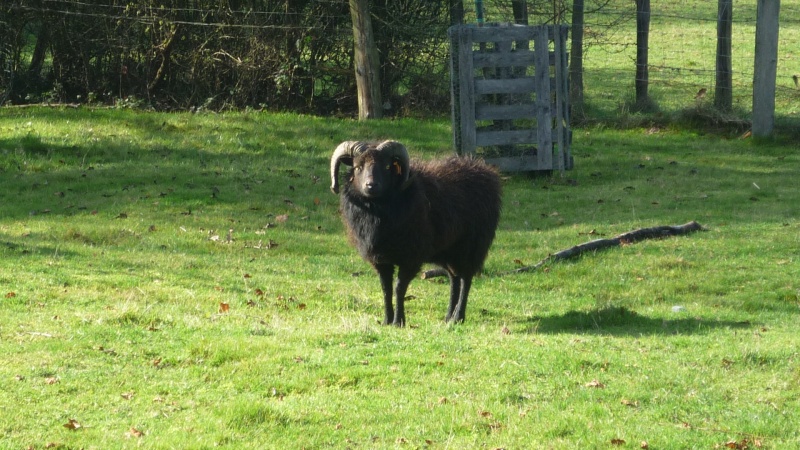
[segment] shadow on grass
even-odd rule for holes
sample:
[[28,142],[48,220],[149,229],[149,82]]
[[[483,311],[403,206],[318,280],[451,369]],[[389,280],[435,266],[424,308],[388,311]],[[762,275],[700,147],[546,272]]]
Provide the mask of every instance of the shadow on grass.
[[685,316],[686,313],[676,313],[674,319],[667,319],[660,317],[648,317],[624,307],[611,306],[587,311],[571,311],[560,315],[548,316],[536,316],[521,318],[518,322],[526,333],[535,334],[577,333],[619,336],[663,335],[677,335],[704,334],[714,329],[725,328],[746,328],[751,326],[751,322],[745,321],[736,322],[732,321],[706,320],[702,318]]

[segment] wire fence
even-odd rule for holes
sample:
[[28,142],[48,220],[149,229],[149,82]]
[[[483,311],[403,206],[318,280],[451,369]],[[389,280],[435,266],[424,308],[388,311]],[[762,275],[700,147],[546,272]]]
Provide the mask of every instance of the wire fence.
[[[713,104],[716,72],[718,2],[677,1],[653,3],[649,39],[649,94],[662,111],[671,111],[704,108]],[[587,2],[585,19],[584,66],[585,99],[595,109],[625,113],[634,100],[636,76],[636,13],[634,3],[610,1],[601,6]],[[776,94],[776,116],[800,118],[800,2],[789,0],[781,4]],[[732,32],[732,94],[734,110],[746,116],[752,107],[756,13],[756,3],[734,2]],[[497,9],[494,17],[490,16],[485,20],[514,21],[510,9]],[[529,16],[529,23],[553,21],[552,10]],[[566,10],[561,19],[569,22],[570,12]],[[475,17],[472,10],[467,17]]]
[[[108,103],[133,98],[161,107],[260,107],[330,113],[351,114],[356,108],[349,6],[348,0],[267,1],[225,1],[195,0],[168,7],[152,1],[2,0],[0,4],[0,101],[19,103],[41,101],[98,101]],[[383,94],[391,113],[413,113],[416,108],[447,114],[449,99],[447,36],[452,2],[443,0],[374,0],[372,18],[382,62]],[[716,66],[717,2],[685,1],[654,3],[651,15],[649,62],[649,94],[661,110],[670,111],[704,106],[713,101]],[[586,102],[595,110],[624,114],[634,97],[636,40],[635,5],[630,0],[587,0],[584,33],[584,89]],[[783,0],[781,7],[776,99],[777,117],[800,116],[800,0]],[[734,109],[745,114],[751,108],[756,14],[755,4],[734,3],[732,53]],[[528,23],[570,23],[571,5],[558,0],[528,1]],[[486,0],[486,22],[514,22],[511,0]],[[463,2],[465,23],[476,22],[475,2]],[[37,44],[43,36],[49,38],[44,56],[38,53]]]

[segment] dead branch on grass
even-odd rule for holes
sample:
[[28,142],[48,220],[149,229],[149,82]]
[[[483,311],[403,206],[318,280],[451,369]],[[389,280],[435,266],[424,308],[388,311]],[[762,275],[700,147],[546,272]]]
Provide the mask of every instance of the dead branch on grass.
[[[549,255],[535,264],[499,273],[499,275],[504,275],[534,271],[548,264],[558,261],[573,258],[589,251],[595,251],[629,244],[648,239],[656,239],[687,234],[706,229],[694,220],[683,225],[671,226],[661,226],[639,229],[624,233],[612,238],[604,239],[598,239],[571,247]],[[423,272],[422,278],[426,279],[448,275],[444,269],[434,269]]]

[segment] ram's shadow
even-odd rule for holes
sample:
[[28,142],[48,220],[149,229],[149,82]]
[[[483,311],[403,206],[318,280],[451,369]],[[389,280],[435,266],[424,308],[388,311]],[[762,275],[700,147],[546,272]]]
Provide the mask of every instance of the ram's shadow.
[[705,334],[715,329],[726,328],[734,329],[754,326],[748,321],[731,321],[708,319],[700,317],[689,316],[684,312],[676,313],[674,317],[649,317],[624,307],[611,306],[587,311],[570,311],[563,314],[548,316],[531,316],[518,319],[517,324],[523,332],[534,334],[548,334],[571,333],[618,336],[671,335]]

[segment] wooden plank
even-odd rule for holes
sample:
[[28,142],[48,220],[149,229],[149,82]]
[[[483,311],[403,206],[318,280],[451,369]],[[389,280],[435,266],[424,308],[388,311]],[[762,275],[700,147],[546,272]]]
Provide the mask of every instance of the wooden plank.
[[536,92],[537,87],[536,80],[532,77],[523,77],[525,78],[507,79],[479,79],[474,81],[474,95],[499,94],[523,94]]
[[537,158],[540,168],[552,169],[552,127],[551,94],[549,70],[549,65],[543,62],[549,60],[549,35],[547,26],[537,26],[534,43],[534,51],[537,57],[537,62],[535,66],[536,97],[537,115],[537,127],[538,147]]
[[526,40],[531,41],[535,40],[538,33],[538,28],[545,27],[549,34],[547,39],[552,40],[556,31],[556,27],[549,25],[532,26],[511,24],[502,24],[494,26],[490,26],[476,27],[468,24],[466,27],[474,28],[473,42],[480,42],[519,41]]
[[474,28],[474,42],[493,42],[510,41],[533,40],[534,34],[533,27],[521,26],[512,26],[491,26]]
[[569,35],[571,31],[571,26],[563,25],[564,41],[564,49],[561,56],[562,60],[563,74],[563,97],[562,99],[564,112],[563,117],[565,126],[564,131],[565,140],[564,145],[564,152],[565,170],[572,170],[572,163],[571,146],[572,142],[571,121],[570,91],[569,80]]
[[486,163],[496,167],[499,171],[504,172],[534,171],[541,170],[550,170],[550,168],[544,168],[540,167],[537,158],[534,156],[518,156],[516,157],[502,157],[484,158]]
[[473,41],[472,34],[475,29],[470,27],[460,27],[458,35],[458,63],[460,68],[459,72],[460,98],[460,134],[461,146],[460,150],[461,154],[474,154],[476,149],[475,104],[475,86],[473,76],[474,71],[472,53]]
[[571,27],[567,25],[561,25],[563,48],[560,56],[562,71],[562,88],[560,101],[562,104],[562,109],[563,113],[561,119],[564,126],[562,131],[564,136],[564,148],[563,157],[565,170],[571,170],[573,161],[571,153],[572,133],[570,129],[571,118],[570,117],[569,73],[569,56],[567,44]]
[[487,67],[513,67],[532,66],[535,60],[534,53],[528,50],[515,50],[508,53],[489,52],[485,53],[475,52],[473,60],[474,67],[478,68]]
[[458,43],[459,27],[455,26],[448,27],[448,36],[450,45],[449,54],[450,76],[451,110],[451,123],[453,139],[453,145],[457,154],[462,154],[461,149],[462,145],[460,128],[461,114],[461,109],[460,98],[461,94],[459,58]]
[[529,102],[505,105],[499,105],[483,103],[477,103],[475,106],[475,120],[511,120],[536,118],[536,107],[535,103]]
[[565,168],[565,128],[567,125],[566,120],[565,99],[567,95],[566,79],[567,69],[562,56],[565,54],[566,38],[566,27],[559,27],[559,32],[555,33],[554,45],[555,55],[559,56],[556,61],[555,67],[556,105],[556,114],[555,118],[556,126],[556,160],[553,168],[563,172]]
[[478,147],[501,145],[528,144],[537,144],[537,135],[536,130],[530,129],[521,129],[518,130],[484,131],[476,131],[476,143]]

